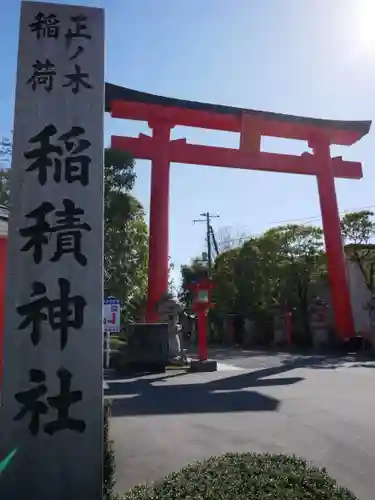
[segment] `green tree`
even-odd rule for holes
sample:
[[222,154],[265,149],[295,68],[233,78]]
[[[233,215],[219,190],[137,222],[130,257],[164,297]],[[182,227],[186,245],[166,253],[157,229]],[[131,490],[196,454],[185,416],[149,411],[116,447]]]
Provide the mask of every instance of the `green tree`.
[[313,226],[295,225],[288,225],[272,229],[266,232],[264,236],[273,237],[279,242],[279,246],[277,254],[277,266],[278,290],[279,294],[278,301],[279,302],[289,308],[295,308],[300,319],[303,331],[308,331],[308,314],[309,298],[313,293],[315,287],[319,281],[325,274],[326,270],[325,261],[325,255],[323,249],[323,233],[321,229]]
[[174,264],[171,259],[171,257],[168,257],[169,266],[168,269],[168,293],[175,295],[176,288],[173,276],[173,273],[175,268]]
[[9,138],[3,137],[0,140],[0,157],[2,161],[6,160],[4,161],[10,162],[12,151],[12,142]]
[[215,312],[220,313],[234,313],[235,311],[238,294],[238,286],[236,273],[236,269],[239,257],[240,248],[234,248],[221,253],[216,259],[213,268],[212,279],[215,286],[213,290],[213,301],[215,304]]
[[0,169],[0,205],[8,206],[9,204],[9,169],[1,169],[1,166]]
[[374,212],[365,210],[367,211],[350,212],[344,215],[341,220],[341,230],[346,246],[346,254],[349,259],[357,263],[364,277],[367,287],[372,291],[374,290],[375,266],[375,245],[370,243],[375,235],[375,224],[373,220]]
[[244,244],[239,253],[235,269],[238,294],[236,302],[237,313],[256,319],[260,315],[264,315],[275,302],[279,302],[280,298],[279,288],[280,280],[278,266],[278,257],[279,243],[275,236],[271,234],[251,239]]
[[[215,312],[222,314],[235,314],[261,321],[269,317],[273,306],[277,306],[295,310],[294,316],[299,322],[301,334],[306,335],[308,331],[309,302],[313,295],[319,294],[321,286],[328,285],[328,275],[323,233],[321,228],[314,226],[293,224],[271,228],[258,237],[250,239],[238,247],[225,249],[216,259],[213,270]],[[375,235],[374,212],[362,211],[346,214],[342,219],[341,225],[343,238],[346,244],[346,253],[349,258],[356,261],[362,271],[369,289],[373,290],[375,282],[375,245],[370,243]],[[204,264],[196,258],[190,266],[182,266],[182,282],[188,283],[194,280]],[[190,293],[184,293],[184,299],[188,306],[191,302]]]
[[139,201],[130,194],[135,182],[134,162],[130,156],[122,152],[111,149],[106,149],[104,162],[105,184],[104,220],[105,286],[107,293],[120,299],[124,305],[123,314],[123,320],[133,319],[144,300],[147,286],[148,242],[148,234],[144,211]]
[[361,245],[368,244],[375,235],[375,224],[372,219],[374,216],[374,212],[366,210],[366,211],[351,212],[344,215],[341,220],[341,230],[345,243],[350,243],[356,245]]
[[0,141],[0,205],[9,206],[9,168],[11,159],[12,145],[11,141],[7,138],[3,137]]
[[181,266],[181,287],[179,295],[180,302],[185,306],[186,311],[190,313],[192,304],[192,294],[186,287],[194,282],[198,281],[202,276],[208,273],[207,262],[203,261],[199,258],[194,258],[189,265],[185,265]]
[[299,311],[306,330],[308,311],[308,299],[313,290],[314,286],[325,272],[325,257],[323,251],[323,237],[321,229],[312,226],[291,225],[272,228],[259,237],[251,239],[238,248],[224,252],[216,259],[213,275],[215,284],[214,298],[219,310],[228,313],[234,313],[257,320],[268,316],[273,305],[291,308],[295,308]]

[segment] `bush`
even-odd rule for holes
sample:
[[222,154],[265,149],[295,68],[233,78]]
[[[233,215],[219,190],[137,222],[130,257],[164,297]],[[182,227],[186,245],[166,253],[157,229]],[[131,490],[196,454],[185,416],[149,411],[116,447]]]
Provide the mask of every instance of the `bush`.
[[205,499],[220,500],[255,500],[259,499],[270,500],[302,499],[307,500],[358,500],[354,494],[336,484],[335,480],[329,477],[324,469],[318,469],[308,464],[302,459],[292,456],[248,453],[240,454],[229,453],[220,457],[213,457],[207,460],[190,465],[178,472],[169,474],[164,480],[149,486],[139,485],[130,490],[123,496],[123,500],[201,500]]
[[126,346],[126,342],[122,339],[118,337],[111,337],[110,340],[110,347],[111,351],[114,350],[119,350],[124,346]]
[[110,335],[110,339],[113,339],[122,341],[123,339],[120,335],[116,335],[112,334]]
[[110,362],[110,367],[114,369],[117,375],[120,376],[127,372],[128,364],[128,358],[127,354],[126,349],[121,349],[119,350],[113,350],[111,351]]

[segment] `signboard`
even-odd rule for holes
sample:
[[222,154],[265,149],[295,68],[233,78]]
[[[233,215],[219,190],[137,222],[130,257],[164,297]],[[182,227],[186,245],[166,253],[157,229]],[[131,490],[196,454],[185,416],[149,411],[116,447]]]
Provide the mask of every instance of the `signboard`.
[[0,498],[21,500],[66,498],[70,500],[99,499],[102,495],[103,425],[103,387],[102,374],[103,352],[103,134],[104,104],[104,9],[25,1],[22,5],[20,27],[11,178],[11,211],[8,230],[7,287],[4,335],[2,401],[0,412],[0,460],[16,448],[18,452],[0,476]]
[[121,328],[120,315],[120,301],[117,299],[107,299],[104,301],[103,314],[103,328],[105,332],[120,332]]

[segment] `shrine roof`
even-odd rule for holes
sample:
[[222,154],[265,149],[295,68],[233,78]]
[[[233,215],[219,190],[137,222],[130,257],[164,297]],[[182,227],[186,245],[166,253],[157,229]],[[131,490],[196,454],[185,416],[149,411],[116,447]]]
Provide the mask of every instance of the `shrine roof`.
[[[222,125],[209,127],[202,124],[202,128],[209,128],[232,131],[237,130],[232,127],[225,128],[224,123],[232,123],[234,118],[238,123],[244,113],[264,122],[273,123],[274,127],[271,126],[271,132],[277,127],[285,127],[285,134],[276,132],[275,136],[284,137],[304,138],[302,133],[296,133],[297,128],[305,129],[316,128],[326,129],[332,144],[352,144],[367,134],[371,126],[371,121],[346,121],[304,117],[279,113],[262,111],[200,102],[160,96],[123,87],[106,82],[105,93],[105,108],[108,112],[112,111],[113,102],[120,102],[158,107],[163,107],[178,110],[186,110],[192,116],[191,112],[203,112],[204,116],[214,115]],[[181,123],[183,125],[200,126],[192,123]],[[264,135],[275,135],[272,133],[265,133]],[[195,122],[190,117],[189,122]]]

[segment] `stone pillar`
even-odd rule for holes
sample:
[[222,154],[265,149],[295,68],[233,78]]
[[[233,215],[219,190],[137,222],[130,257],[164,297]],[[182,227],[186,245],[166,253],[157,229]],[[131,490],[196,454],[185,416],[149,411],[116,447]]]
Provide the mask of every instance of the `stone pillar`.
[[5,300],[6,266],[7,241],[8,227],[8,210],[4,207],[0,206],[0,396],[1,394],[2,364],[3,333],[4,325]]
[[5,315],[3,353],[2,405],[0,409],[0,461],[15,452],[14,458],[0,477],[0,499],[35,500],[67,499],[76,500],[102,499],[103,443],[103,208],[104,189],[103,166],[104,134],[104,9],[58,4],[23,1],[21,5],[17,77],[14,118],[12,163],[10,185],[10,214],[8,232]]
[[325,347],[329,342],[329,307],[323,300],[319,298],[315,298],[310,307],[310,319],[309,317],[311,334],[312,336],[313,348],[319,350]]
[[273,342],[275,346],[282,346],[286,345],[287,341],[287,331],[284,311],[280,308],[276,307],[273,310],[273,330],[274,334],[273,338]]
[[230,345],[235,345],[234,320],[236,316],[235,314],[228,314],[225,321],[226,322],[224,334],[223,339],[224,343]]
[[244,339],[244,347],[250,347],[254,345],[255,329],[255,327],[254,322],[247,318],[245,319],[245,323],[244,330],[245,328]]
[[372,345],[372,349],[375,350],[375,293],[373,293],[371,298],[368,303],[368,309],[370,320],[371,329],[370,332],[370,341]]

